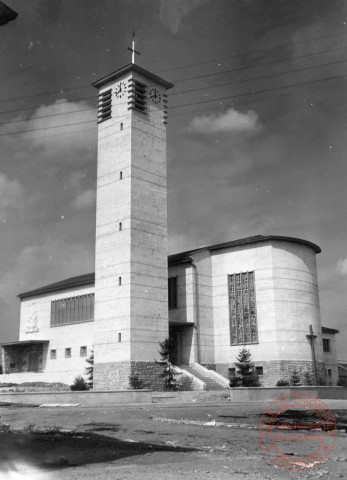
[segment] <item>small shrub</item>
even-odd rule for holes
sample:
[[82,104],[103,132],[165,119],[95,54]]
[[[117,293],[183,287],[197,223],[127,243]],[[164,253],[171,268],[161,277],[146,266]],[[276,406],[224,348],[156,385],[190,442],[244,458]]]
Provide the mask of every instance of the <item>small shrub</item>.
[[12,430],[9,424],[7,424],[3,423],[5,424],[0,424],[0,432],[5,433],[11,433],[12,431]]
[[75,391],[82,391],[89,390],[89,388],[88,384],[84,378],[80,376],[77,376],[74,381],[74,383],[70,386],[70,390]]
[[23,431],[26,433],[32,433],[36,431],[36,425],[35,423],[31,423],[27,425],[23,428]]
[[304,374],[304,379],[305,385],[310,386],[314,385],[314,380],[313,375],[311,371],[305,371]]
[[178,390],[181,391],[192,391],[193,389],[193,379],[187,375],[182,375],[181,378],[178,383]]
[[285,386],[289,386],[290,384],[288,380],[284,379],[280,379],[276,382],[276,386],[280,386],[278,387]]
[[230,376],[229,380],[229,384],[230,388],[233,388],[239,386],[240,382],[240,380],[238,376],[237,375],[233,375],[231,376]]
[[301,384],[301,381],[299,373],[295,368],[291,373],[290,382],[292,386],[297,386]]
[[135,390],[144,389],[146,385],[145,384],[139,377],[139,375],[135,373],[134,373],[129,376],[129,382],[130,388]]

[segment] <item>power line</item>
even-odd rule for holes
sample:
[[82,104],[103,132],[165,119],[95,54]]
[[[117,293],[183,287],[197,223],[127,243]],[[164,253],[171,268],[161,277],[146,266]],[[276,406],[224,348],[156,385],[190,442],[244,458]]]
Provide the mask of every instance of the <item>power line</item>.
[[252,77],[248,79],[236,80],[236,81],[213,85],[196,88],[179,92],[171,93],[170,98],[175,95],[179,95],[208,89],[234,85],[252,81],[259,80],[267,78],[283,76],[288,74],[301,72],[317,68],[339,64],[347,62],[347,58],[343,60],[340,60],[332,62],[305,67],[291,70],[288,70],[284,72],[274,73],[263,75],[256,77]]
[[[304,85],[314,84],[325,81],[329,81],[342,78],[346,78],[347,74],[339,75],[313,80],[284,85],[279,87],[275,87],[247,92],[241,94],[237,94],[225,97],[221,97],[203,101],[193,102],[170,107],[172,109],[180,108],[190,106],[204,104],[213,102],[242,97],[264,93],[277,91]],[[72,123],[40,128],[39,129],[25,130],[21,131],[4,133],[0,134],[0,137],[3,136],[17,135],[21,133],[29,133],[56,128],[61,128],[71,126],[93,123],[96,121],[91,120],[90,121],[76,122]]]
[[310,84],[312,84],[324,81],[329,81],[335,79],[342,78],[346,78],[347,74],[342,75],[338,75],[330,77],[302,82],[291,84],[284,85],[279,87],[274,87],[267,89],[258,90],[254,90],[250,92],[223,97],[203,101],[188,103],[170,107],[171,110],[177,108],[178,108],[200,104],[204,104],[212,102],[226,100],[234,98],[241,97],[274,91]]
[[[157,71],[155,73],[160,73],[199,66],[217,61],[222,61],[235,58],[257,54],[282,48],[286,46],[290,46],[337,36],[345,34],[345,31],[342,32],[297,42],[292,42],[287,44],[283,44],[274,48],[270,47],[255,51],[245,52],[222,58],[217,58],[206,61],[188,65],[175,67],[169,69]],[[288,61],[320,54],[329,53],[343,49],[346,47],[339,47],[335,49],[325,50],[297,56],[290,57],[269,62],[264,62],[245,67],[241,67],[237,68],[200,76],[186,77],[186,78],[174,80],[177,83],[193,79],[204,78],[208,76],[212,76],[247,69]],[[23,100],[31,98],[35,98],[46,95],[52,95],[56,93],[63,93],[76,90],[86,89],[92,86],[88,84],[77,87],[73,87],[56,90],[53,90],[35,94],[29,96],[15,97],[0,100],[1,103],[19,100]],[[88,99],[95,97],[86,97]]]
[[184,68],[188,68],[192,67],[199,66],[216,61],[222,61],[240,57],[263,53],[268,51],[272,51],[286,47],[305,43],[324,39],[346,34],[345,28],[341,32],[319,37],[309,39],[296,42],[292,42],[284,44],[279,45],[275,47],[268,47],[260,50],[240,53],[230,56],[222,58],[216,58],[206,61],[193,64],[186,65],[174,67],[169,69],[160,70],[155,73],[163,73],[180,69]]
[[[284,72],[274,73],[251,78],[247,79],[238,80],[221,84],[209,85],[203,87],[185,90],[179,92],[171,93],[170,98],[175,95],[180,95],[193,92],[194,93],[198,91],[227,86],[245,83],[251,81],[274,77],[277,77],[293,73],[296,73],[309,70],[311,69],[334,65],[347,62],[347,60],[339,60],[337,61],[324,63],[306,67],[296,69],[288,70]],[[62,115],[67,114],[86,111],[91,111],[95,108],[91,108],[89,109],[81,109],[69,112],[45,115],[40,116],[34,118],[43,118]],[[36,107],[28,107],[28,108],[13,110],[6,111],[1,113],[5,114],[12,113],[23,112],[21,111],[31,110]],[[27,121],[27,119],[19,119],[0,123],[0,125]],[[84,97],[77,99],[70,100],[75,102],[84,100],[95,99],[95,95],[91,97]],[[177,106],[174,106],[170,108],[177,108]],[[245,67],[248,68],[253,68],[251,67]]]

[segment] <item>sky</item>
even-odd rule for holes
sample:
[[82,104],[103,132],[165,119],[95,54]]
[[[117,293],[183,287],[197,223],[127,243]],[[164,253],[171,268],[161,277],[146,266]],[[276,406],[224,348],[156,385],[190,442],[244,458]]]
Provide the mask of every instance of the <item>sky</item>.
[[0,28],[0,331],[1,342],[17,340],[19,324],[19,293],[66,278],[94,271],[96,156],[96,92],[91,83],[129,63],[132,29],[136,32],[137,63],[176,85],[169,93],[169,121],[167,130],[169,253],[260,234],[299,237],[318,244],[323,251],[317,258],[322,324],[339,330],[339,357],[347,360],[347,294],[346,190],[347,170],[346,155],[347,3],[340,0],[115,0],[5,0],[19,14],[16,20]]

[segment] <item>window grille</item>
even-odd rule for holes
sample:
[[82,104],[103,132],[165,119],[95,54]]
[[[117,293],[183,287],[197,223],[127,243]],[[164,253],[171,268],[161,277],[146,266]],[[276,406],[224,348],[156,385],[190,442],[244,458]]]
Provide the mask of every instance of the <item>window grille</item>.
[[94,293],[73,297],[51,301],[51,327],[61,326],[71,324],[94,321]]
[[146,85],[136,80],[132,79],[129,85],[128,108],[129,109],[134,109],[146,114],[147,108],[147,104]]
[[243,273],[233,274],[228,276],[229,284],[229,304],[230,326],[230,341],[231,345],[235,345],[251,343],[258,343],[257,321],[256,308],[255,286],[254,279],[254,272],[247,272]]
[[168,280],[168,297],[169,309],[177,308],[178,306],[178,297],[177,280],[177,276],[175,277],[170,277]]
[[112,90],[110,89],[108,90],[103,92],[99,94],[98,103],[98,123],[100,123],[112,117]]

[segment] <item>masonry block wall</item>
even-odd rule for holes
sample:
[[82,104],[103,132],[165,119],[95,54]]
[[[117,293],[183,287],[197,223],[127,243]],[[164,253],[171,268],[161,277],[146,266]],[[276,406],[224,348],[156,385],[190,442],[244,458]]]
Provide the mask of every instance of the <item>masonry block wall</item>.
[[[98,146],[97,201],[95,278],[95,366],[94,385],[96,389],[105,388],[105,381],[100,372],[107,371],[109,388],[127,388],[132,362],[142,362],[153,367],[158,356],[158,345],[168,334],[167,259],[166,130],[162,103],[151,102],[148,92],[154,86],[164,98],[165,85],[145,75],[140,74],[134,66],[101,85],[100,93],[111,91],[112,116],[99,124]],[[137,98],[144,102],[144,109],[133,108],[133,103]],[[132,90],[135,84],[146,86],[144,91],[138,94]],[[116,94],[119,84],[128,91],[122,96]],[[141,368],[141,375],[145,375],[145,368]]]

